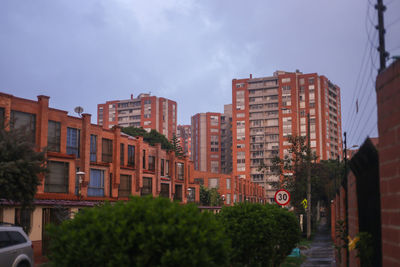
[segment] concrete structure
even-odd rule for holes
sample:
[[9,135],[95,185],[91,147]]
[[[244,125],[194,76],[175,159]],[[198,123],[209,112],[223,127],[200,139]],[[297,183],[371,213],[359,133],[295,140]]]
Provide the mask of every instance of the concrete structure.
[[192,126],[192,159],[194,163],[195,170],[212,172],[213,173],[231,173],[231,105],[225,105],[225,114],[208,112],[206,113],[199,113],[191,117]]
[[192,141],[191,138],[191,125],[178,125],[177,130],[177,135],[176,135],[182,148],[185,155],[189,157],[189,159],[192,159],[192,150],[191,145]]
[[[38,177],[41,183],[38,187],[33,204],[33,209],[28,211],[21,210],[18,204],[5,200],[0,200],[0,221],[15,223],[28,224],[31,228],[29,235],[34,245],[35,258],[37,259],[47,251],[46,235],[43,230],[48,222],[55,222],[72,217],[83,207],[90,207],[106,200],[110,201],[127,200],[130,195],[138,196],[149,195],[166,197],[183,203],[192,202],[199,202],[199,183],[194,181],[196,177],[201,177],[194,170],[194,166],[188,157],[176,157],[174,152],[162,150],[160,144],[152,146],[147,143],[140,137],[136,138],[122,133],[119,126],[114,126],[110,129],[105,129],[101,126],[91,123],[91,114],[82,114],[82,118],[68,116],[67,111],[49,108],[49,96],[39,96],[37,101],[20,98],[8,94],[0,93],[0,125],[9,131],[11,125],[15,127],[24,127],[31,132],[32,140],[40,151],[46,150],[46,157],[49,173]],[[246,191],[241,191],[242,199],[247,199],[258,202],[266,202],[263,193],[252,183],[246,182]],[[217,178],[221,185],[230,183],[233,191],[229,194],[234,195],[235,190],[243,187],[242,183],[227,175],[204,173],[204,181],[208,182],[207,177]],[[226,187],[220,189],[221,194],[228,194]],[[233,197],[228,204],[233,204]],[[84,172],[83,176],[77,173]]]
[[97,120],[98,124],[103,126],[104,129],[109,129],[116,125],[123,127],[133,126],[134,127],[142,127],[149,131],[153,129],[165,135],[170,140],[176,132],[177,120],[177,102],[165,98],[153,96],[149,94],[139,94],[137,98],[133,98],[133,94],[130,99],[126,100],[108,101],[103,104],[98,104]]
[[[290,135],[306,136],[307,130],[307,114],[310,114],[311,146],[312,151],[316,153],[320,160],[335,159],[342,156],[340,93],[340,88],[332,83],[324,76],[320,76],[316,73],[304,74],[298,71],[292,72],[276,71],[273,76],[257,78],[237,79],[232,80],[232,103],[233,107],[232,118],[232,140],[233,174],[260,184],[264,186],[272,203],[274,191],[270,183],[280,179],[270,172],[271,161],[275,156],[283,157],[289,154],[288,150],[290,145],[286,138]],[[261,164],[265,164],[266,169],[264,173],[258,170]]]

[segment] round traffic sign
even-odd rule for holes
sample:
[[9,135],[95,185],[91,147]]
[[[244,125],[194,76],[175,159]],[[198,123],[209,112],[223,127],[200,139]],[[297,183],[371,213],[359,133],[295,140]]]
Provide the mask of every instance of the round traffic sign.
[[284,189],[280,189],[275,193],[275,197],[274,198],[276,203],[282,206],[284,206],[288,204],[290,200],[290,195],[288,191]]

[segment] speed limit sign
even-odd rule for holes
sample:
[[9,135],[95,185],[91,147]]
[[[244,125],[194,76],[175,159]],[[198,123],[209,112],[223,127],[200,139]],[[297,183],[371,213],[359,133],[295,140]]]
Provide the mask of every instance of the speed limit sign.
[[290,195],[288,191],[284,189],[280,189],[275,193],[275,197],[274,198],[276,203],[282,206],[284,206],[288,204],[290,200]]

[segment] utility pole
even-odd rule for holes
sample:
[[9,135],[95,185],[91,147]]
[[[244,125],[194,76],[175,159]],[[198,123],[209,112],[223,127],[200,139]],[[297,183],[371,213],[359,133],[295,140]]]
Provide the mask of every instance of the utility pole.
[[[345,197],[344,201],[345,205],[345,235],[347,238],[348,234],[348,190],[347,183],[348,185],[347,172],[347,134],[348,133],[344,132],[344,177],[342,186],[343,186],[345,193]],[[345,239],[346,256],[346,266],[349,266],[349,258],[348,241],[349,240]]]
[[311,238],[311,158],[310,137],[310,115],[308,112],[307,117],[308,124],[307,137],[307,165],[307,214],[307,239],[310,240]]
[[379,51],[380,57],[380,67],[378,72],[380,73],[382,71],[386,68],[386,59],[389,55],[387,51],[386,53],[385,46],[385,41],[384,34],[385,36],[384,19],[383,13],[386,9],[386,7],[383,3],[383,0],[377,0],[377,4],[375,5],[375,9],[377,9],[378,15],[378,24],[376,27],[377,31],[378,29],[379,37],[379,46],[377,50]]

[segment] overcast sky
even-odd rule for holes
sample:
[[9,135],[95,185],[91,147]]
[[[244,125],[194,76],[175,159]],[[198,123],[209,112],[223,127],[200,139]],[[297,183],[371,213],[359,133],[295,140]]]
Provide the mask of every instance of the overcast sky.
[[[349,131],[349,145],[360,144],[367,135],[377,136],[376,126],[376,101],[373,85],[379,60],[376,52],[377,36],[373,26],[376,21],[376,12],[373,7],[375,0],[325,0],[266,0],[254,1],[246,0],[67,0],[0,0],[0,91],[24,98],[34,99],[41,94],[50,96],[50,106],[68,111],[73,115],[74,106],[82,106],[84,111],[93,115],[92,122],[96,122],[96,105],[109,100],[127,99],[133,94],[145,92],[175,100],[178,104],[178,124],[189,124],[191,115],[201,112],[222,112],[224,104],[231,103],[231,82],[233,78],[247,78],[251,72],[255,77],[272,75],[275,70],[314,72],[326,76],[334,83],[341,87],[342,97],[343,131]],[[393,55],[400,55],[400,0],[383,0],[388,7],[385,17],[387,50]],[[358,98],[359,110],[357,115],[355,104]]]

